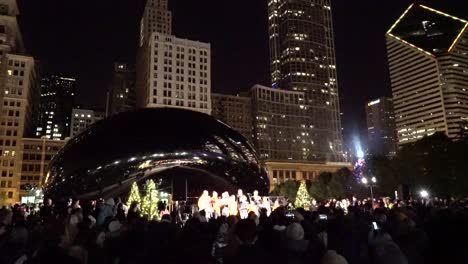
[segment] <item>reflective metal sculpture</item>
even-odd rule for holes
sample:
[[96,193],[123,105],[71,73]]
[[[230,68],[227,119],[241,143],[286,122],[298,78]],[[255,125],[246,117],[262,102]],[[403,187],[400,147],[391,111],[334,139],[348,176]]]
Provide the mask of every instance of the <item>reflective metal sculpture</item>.
[[112,197],[128,193],[133,182],[143,183],[150,178],[160,183],[159,187],[174,195],[174,200],[197,196],[205,189],[234,192],[238,187],[249,193],[256,189],[265,195],[268,191],[269,185],[267,173],[252,147],[242,135],[208,115],[191,111],[172,108],[158,108],[156,109],[143,109],[121,113],[96,123],[77,136],[71,139],[51,162],[46,181],[45,195],[53,198],[64,197],[74,197],[82,199],[91,199]]

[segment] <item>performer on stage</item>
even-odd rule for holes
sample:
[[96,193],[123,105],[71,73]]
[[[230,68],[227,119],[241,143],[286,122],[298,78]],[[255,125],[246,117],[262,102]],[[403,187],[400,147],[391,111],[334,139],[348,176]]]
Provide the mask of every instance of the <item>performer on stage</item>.
[[253,198],[253,201],[257,206],[261,204],[262,202],[262,198],[258,195],[258,191],[256,190],[254,190],[252,200]]
[[198,207],[199,211],[205,210],[208,216],[209,206],[210,208],[211,199],[207,190],[204,190],[202,195],[199,197],[198,202]]
[[280,205],[279,204],[279,199],[276,199],[273,206],[271,210],[272,210],[273,213]]
[[263,197],[261,204],[260,203],[259,208],[264,208],[266,211],[268,217],[271,213],[271,204],[269,198],[265,196],[266,197]]
[[237,216],[238,214],[238,203],[237,203],[235,195],[231,195],[233,196],[230,196],[228,209],[229,209],[229,215]]
[[259,216],[259,209],[258,205],[253,201],[255,200],[251,200],[248,208],[248,213],[249,215],[252,211],[255,215]]
[[211,199],[211,206],[213,209],[214,218],[216,218],[220,216],[221,214],[221,202],[219,198],[218,197],[218,193],[215,191],[213,191]]
[[228,192],[224,192],[222,193],[221,204],[221,215],[227,217],[228,217],[230,212],[229,209],[230,199],[231,199]]
[[243,190],[242,189],[238,189],[237,195],[236,199],[237,197],[237,202],[240,203],[240,199],[243,195],[244,197]]
[[246,219],[248,217],[249,207],[249,203],[246,196],[245,195],[241,195],[239,199],[239,210],[240,218],[242,219]]

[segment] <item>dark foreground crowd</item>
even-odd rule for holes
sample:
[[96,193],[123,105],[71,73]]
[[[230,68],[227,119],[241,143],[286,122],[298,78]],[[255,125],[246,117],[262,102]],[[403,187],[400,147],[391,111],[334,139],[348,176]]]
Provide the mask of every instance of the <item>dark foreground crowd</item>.
[[383,203],[366,203],[348,207],[346,213],[332,204],[327,207],[317,203],[310,212],[299,208],[292,211],[280,206],[269,216],[262,210],[258,216],[251,213],[248,218],[242,220],[234,216],[206,220],[203,211],[196,213],[186,221],[181,221],[180,215],[175,212],[161,216],[161,221],[151,221],[141,216],[136,205],[128,209],[117,198],[95,203],[64,202],[53,204],[49,199],[39,208],[17,205],[10,209],[0,209],[0,264],[19,263],[121,264],[134,263],[256,263],[289,263],[293,264],[310,263],[336,264],[349,263],[365,264],[370,263],[387,264],[422,263],[468,263],[468,201],[410,201],[397,203],[390,209]]

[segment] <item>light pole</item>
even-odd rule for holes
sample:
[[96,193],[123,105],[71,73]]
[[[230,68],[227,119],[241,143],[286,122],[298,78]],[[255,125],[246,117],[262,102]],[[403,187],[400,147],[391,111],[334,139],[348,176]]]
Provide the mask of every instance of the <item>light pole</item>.
[[373,194],[373,188],[377,182],[377,181],[376,177],[372,177],[371,180],[371,181],[370,183],[366,177],[363,177],[361,181],[363,184],[370,187],[371,197],[372,204],[374,199]]

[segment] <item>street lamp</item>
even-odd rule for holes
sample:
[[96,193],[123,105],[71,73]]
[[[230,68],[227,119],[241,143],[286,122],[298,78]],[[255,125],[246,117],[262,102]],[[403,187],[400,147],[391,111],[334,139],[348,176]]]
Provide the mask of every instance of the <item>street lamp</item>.
[[376,177],[372,177],[371,180],[370,184],[368,180],[366,177],[363,177],[361,180],[361,182],[365,185],[369,186],[370,187],[371,197],[371,199],[372,203],[374,199],[373,194],[373,187],[376,185],[377,181]]

